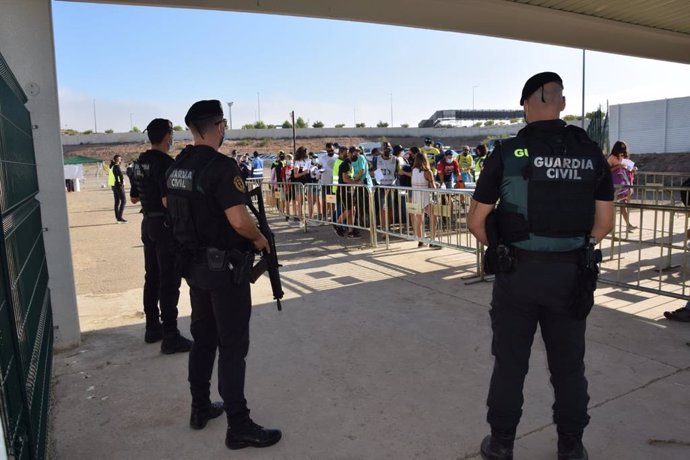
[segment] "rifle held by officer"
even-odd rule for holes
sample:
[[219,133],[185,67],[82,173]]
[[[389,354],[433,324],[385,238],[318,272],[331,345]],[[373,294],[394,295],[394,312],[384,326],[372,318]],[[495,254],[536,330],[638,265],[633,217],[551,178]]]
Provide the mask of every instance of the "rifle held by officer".
[[[268,239],[268,250],[263,250],[259,262],[253,267],[250,278],[252,285],[264,272],[268,271],[270,281],[274,298],[277,302],[277,307],[278,311],[282,311],[281,300],[284,295],[279,270],[280,265],[278,261],[274,235],[269,226],[266,218],[264,205],[260,185],[251,190],[248,194],[249,200],[247,205],[257,219],[260,232]],[[254,196],[256,199],[257,206],[254,205]]]

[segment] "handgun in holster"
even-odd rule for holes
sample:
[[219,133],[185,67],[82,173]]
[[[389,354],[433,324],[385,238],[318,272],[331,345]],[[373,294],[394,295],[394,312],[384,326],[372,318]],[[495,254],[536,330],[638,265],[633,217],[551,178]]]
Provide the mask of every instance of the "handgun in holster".
[[241,251],[237,249],[227,250],[222,250],[215,248],[206,248],[206,261],[208,269],[215,272],[222,271],[230,271],[232,274],[232,280],[235,285],[240,285],[249,281],[254,261],[254,253],[250,251]]
[[498,221],[496,211],[492,211],[487,217],[485,224],[485,230],[489,244],[485,251],[484,260],[484,273],[491,275],[501,273],[509,273],[513,271],[517,264],[517,260],[514,254],[512,254],[510,246],[503,243],[500,236]]

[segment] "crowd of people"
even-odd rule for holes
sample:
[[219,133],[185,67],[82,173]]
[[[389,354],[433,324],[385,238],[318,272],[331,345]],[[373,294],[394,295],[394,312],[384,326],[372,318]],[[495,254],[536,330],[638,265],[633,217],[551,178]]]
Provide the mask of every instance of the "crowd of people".
[[[270,182],[274,203],[285,216],[286,221],[303,221],[304,192],[306,194],[306,218],[313,218],[315,211],[333,222],[337,236],[356,238],[361,236],[360,229],[369,227],[370,213],[369,194],[373,192],[373,186],[380,186],[374,198],[376,220],[379,225],[388,225],[407,214],[406,209],[415,210],[410,216],[416,237],[424,237],[424,220],[429,219],[431,240],[436,238],[436,219],[433,215],[432,197],[429,189],[461,189],[478,178],[488,153],[487,145],[481,144],[476,147],[476,159],[471,153],[470,147],[466,145],[457,153],[438,142],[434,144],[431,138],[425,138],[423,146],[406,148],[384,141],[379,148],[373,148],[368,159],[360,147],[354,146],[345,147],[333,142],[326,143],[324,152],[319,154],[307,153],[306,147],[299,147],[294,154],[280,151],[277,158],[271,165]],[[407,200],[385,188],[397,186],[424,189],[406,194]],[[305,188],[294,184],[317,184]],[[423,242],[418,242],[419,247],[425,246]],[[431,248],[441,248],[432,243]],[[331,194],[336,198],[327,198]]]

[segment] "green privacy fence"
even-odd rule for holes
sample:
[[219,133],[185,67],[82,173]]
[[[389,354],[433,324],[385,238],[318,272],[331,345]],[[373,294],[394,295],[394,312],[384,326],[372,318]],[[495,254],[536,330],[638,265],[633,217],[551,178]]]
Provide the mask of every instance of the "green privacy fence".
[[39,203],[36,199],[38,185],[30,116],[25,106],[26,97],[0,54],[0,218],[2,225],[0,243],[0,411],[7,450],[11,458],[24,459],[41,459],[46,457],[46,444],[52,361],[52,319],[46,262]]

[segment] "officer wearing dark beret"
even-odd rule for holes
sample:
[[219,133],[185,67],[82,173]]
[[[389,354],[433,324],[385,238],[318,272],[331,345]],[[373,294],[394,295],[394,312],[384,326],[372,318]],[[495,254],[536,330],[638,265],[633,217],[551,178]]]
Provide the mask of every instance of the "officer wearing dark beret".
[[583,431],[589,420],[587,405],[589,400],[584,363],[586,318],[592,306],[598,270],[596,245],[613,227],[613,186],[606,162],[600,149],[579,127],[569,126],[558,117],[565,106],[562,80],[555,72],[544,72],[533,76],[525,83],[520,100],[528,124],[513,138],[501,141],[486,160],[474,194],[469,217],[469,229],[486,248],[485,271],[496,274],[490,313],[493,334],[492,353],[495,357],[487,404],[491,434],[481,442],[481,454],[484,459],[512,459],[513,443],[522,412],[524,379],[527,373],[532,341],[538,324],[545,345],[555,398],[552,416],[557,427],[559,460],[587,459],[587,453],[582,442]]
[[145,277],[143,292],[143,301],[146,320],[145,343],[153,343],[162,339],[161,348],[162,353],[189,352],[193,343],[181,335],[177,326],[179,291],[181,278],[174,266],[174,241],[166,207],[166,193],[165,173],[174,161],[168,154],[173,144],[173,133],[172,124],[168,119],[156,118],[149,123],[145,130],[151,143],[151,148],[140,155],[132,167],[130,198],[133,203],[141,203],[143,216],[141,230],[141,238],[144,247]]
[[[204,100],[192,104],[184,120],[192,133],[195,142],[183,150],[167,173],[168,206],[172,219],[174,236],[180,244],[177,263],[189,286],[192,311],[191,330],[194,341],[189,357],[189,380],[192,399],[190,426],[194,429],[203,429],[209,420],[226,412],[228,424],[225,442],[228,448],[265,447],[278,443],[282,435],[279,430],[265,429],[252,421],[244,394],[245,376],[245,360],[249,346],[249,323],[251,312],[251,299],[249,274],[254,258],[254,251],[266,249],[268,243],[246,208],[247,198],[245,188],[237,163],[216,150],[223,143],[225,128],[222,106],[219,100]],[[210,399],[210,383],[216,352],[218,349],[218,382],[223,403],[212,403]]]

